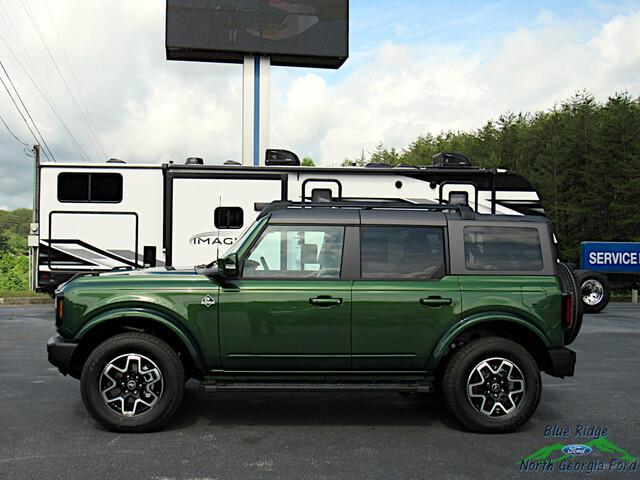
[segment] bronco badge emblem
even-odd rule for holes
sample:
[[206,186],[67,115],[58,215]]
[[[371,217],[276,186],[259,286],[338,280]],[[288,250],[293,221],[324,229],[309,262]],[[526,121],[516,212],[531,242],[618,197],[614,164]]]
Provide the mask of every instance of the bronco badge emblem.
[[214,297],[213,299],[210,295],[206,295],[201,301],[201,304],[208,308],[216,303]]

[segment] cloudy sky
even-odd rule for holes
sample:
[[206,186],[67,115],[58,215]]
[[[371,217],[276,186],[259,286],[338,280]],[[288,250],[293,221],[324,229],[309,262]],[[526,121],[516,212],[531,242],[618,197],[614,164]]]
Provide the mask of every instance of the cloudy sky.
[[[382,142],[387,146],[403,147],[421,133],[455,129],[473,129],[504,112],[546,109],[577,91],[586,88],[601,100],[621,89],[640,96],[640,1],[559,0],[533,1],[350,0],[350,58],[339,71],[276,67],[272,69],[271,146],[291,149],[324,165],[336,164]],[[0,0],[0,57],[57,161],[81,161],[84,155],[95,163],[114,156],[132,162],[161,162],[202,155],[209,164],[241,158],[241,66],[167,61],[164,48],[164,0]],[[32,159],[25,154],[25,148],[0,124],[0,209],[31,206]],[[21,141],[33,144],[33,139],[0,83],[0,115]]]

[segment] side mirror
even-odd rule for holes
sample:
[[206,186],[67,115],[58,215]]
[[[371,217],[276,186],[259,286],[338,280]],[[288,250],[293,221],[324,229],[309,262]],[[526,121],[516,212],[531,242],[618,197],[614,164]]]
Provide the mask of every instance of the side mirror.
[[218,259],[218,265],[219,273],[226,277],[234,277],[239,274],[238,261],[238,256],[236,252],[227,256],[223,258]]

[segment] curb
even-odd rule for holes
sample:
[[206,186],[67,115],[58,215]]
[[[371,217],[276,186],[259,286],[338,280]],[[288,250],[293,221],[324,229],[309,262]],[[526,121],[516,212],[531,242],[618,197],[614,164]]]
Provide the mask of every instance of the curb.
[[54,300],[49,297],[7,297],[5,298],[0,298],[0,305],[36,305],[53,304]]

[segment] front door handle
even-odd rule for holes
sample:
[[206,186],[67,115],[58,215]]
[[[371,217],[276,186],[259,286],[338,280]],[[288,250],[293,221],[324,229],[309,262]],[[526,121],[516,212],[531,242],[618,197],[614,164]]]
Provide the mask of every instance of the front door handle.
[[341,305],[343,302],[343,298],[336,298],[328,296],[321,296],[317,297],[308,299],[310,304],[318,307],[329,307],[337,305]]
[[431,297],[421,298],[420,303],[424,306],[433,307],[437,307],[444,306],[452,304],[452,298],[443,298],[439,296],[429,296]]

